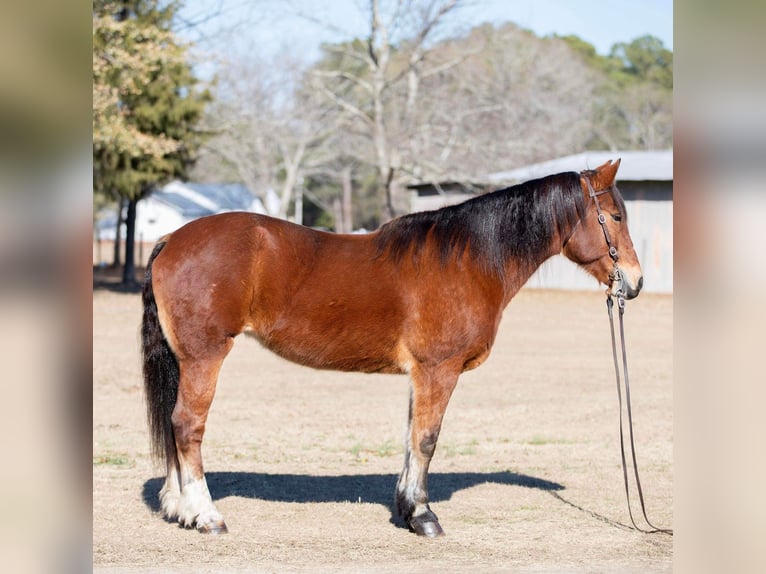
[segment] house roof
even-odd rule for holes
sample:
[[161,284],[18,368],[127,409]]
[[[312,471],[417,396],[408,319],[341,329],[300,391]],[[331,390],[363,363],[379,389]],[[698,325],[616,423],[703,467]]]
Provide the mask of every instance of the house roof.
[[488,181],[492,183],[514,183],[542,177],[552,174],[571,171],[578,172],[587,169],[592,169],[610,160],[621,159],[621,163],[617,176],[617,181],[673,181],[673,149],[667,150],[641,151],[634,150],[624,151],[588,151],[521,167],[513,170],[493,173],[488,176]]
[[218,206],[219,210],[250,210],[255,197],[246,186],[236,183],[210,184],[184,183],[185,186],[207,198]]
[[168,205],[173,208],[187,218],[196,218],[214,214],[216,211],[193,200],[187,197],[182,194],[171,191],[160,190],[153,191],[152,198]]
[[235,183],[213,184],[203,184],[174,181],[154,191],[152,197],[171,206],[180,212],[186,218],[196,218],[221,212],[238,210],[249,211],[258,211],[262,206],[259,199],[254,196],[245,185]]

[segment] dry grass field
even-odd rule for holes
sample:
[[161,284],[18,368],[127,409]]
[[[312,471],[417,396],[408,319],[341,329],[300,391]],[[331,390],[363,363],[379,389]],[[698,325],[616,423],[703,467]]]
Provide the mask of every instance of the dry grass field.
[[[600,293],[522,290],[506,310],[492,354],[484,366],[463,375],[447,411],[430,476],[431,505],[448,535],[434,540],[418,538],[392,520],[393,491],[403,460],[402,446],[408,398],[407,377],[317,371],[290,364],[260,347],[254,340],[240,338],[223,367],[203,446],[209,488],[231,531],[222,537],[206,536],[163,520],[157,511],[161,472],[150,460],[139,359],[140,297],[98,288],[94,291],[93,556],[95,572],[186,572],[671,572],[673,559],[671,536],[640,534],[629,527],[620,463],[617,401],[605,304]],[[672,297],[644,294],[627,304],[626,325],[637,449],[648,514],[658,526],[673,527]]]

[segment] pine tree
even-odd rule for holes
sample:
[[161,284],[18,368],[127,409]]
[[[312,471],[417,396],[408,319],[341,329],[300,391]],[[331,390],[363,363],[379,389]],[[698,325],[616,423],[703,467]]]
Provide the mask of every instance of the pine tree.
[[158,0],[95,0],[93,6],[93,48],[94,104],[93,125],[94,193],[127,203],[126,232],[126,254],[123,272],[123,285],[136,284],[134,256],[136,205],[155,186],[174,178],[183,178],[191,166],[204,136],[196,127],[210,98],[209,91],[200,89],[187,58],[188,47],[182,44],[172,32],[173,19],[179,7],[177,2],[163,3]]

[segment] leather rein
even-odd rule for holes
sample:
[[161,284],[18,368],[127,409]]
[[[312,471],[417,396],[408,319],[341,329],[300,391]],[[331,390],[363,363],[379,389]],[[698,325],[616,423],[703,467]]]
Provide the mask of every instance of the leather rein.
[[[615,293],[611,293],[611,284],[606,291],[606,301],[609,320],[619,407],[620,439],[622,468],[629,515],[634,528],[643,533],[659,533],[673,535],[673,530],[658,528],[651,523],[647,516],[637,463],[634,439],[628,370],[623,318],[626,304],[625,295],[622,289],[622,276],[617,264],[619,255],[611,240],[606,224],[606,218],[600,207],[598,196],[611,192],[611,188],[597,192],[593,188],[587,176],[581,173],[586,182],[589,192],[589,196],[594,202],[599,222],[603,231],[609,254],[613,261],[613,271],[610,277],[611,283],[618,281],[619,286]],[[632,514],[625,450],[621,380],[616,341],[613,312],[613,299],[617,299],[622,360],[622,366],[625,384],[625,396],[628,419],[629,439],[635,480],[643,516],[649,529],[642,528],[637,525]]]

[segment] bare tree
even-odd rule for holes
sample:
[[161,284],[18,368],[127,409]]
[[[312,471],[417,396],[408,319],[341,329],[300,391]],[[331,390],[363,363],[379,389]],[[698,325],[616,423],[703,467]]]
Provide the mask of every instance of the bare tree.
[[266,63],[253,59],[229,64],[219,81],[217,101],[209,115],[207,128],[216,135],[206,145],[206,161],[201,162],[198,173],[203,172],[207,178],[220,178],[227,170],[254,192],[263,193],[270,188],[276,191],[279,200],[277,209],[270,214],[285,219],[297,185],[311,169],[312,162],[322,164],[323,142],[337,129],[337,125],[343,118],[329,115],[327,103],[309,90],[301,88],[302,67],[294,58],[284,52],[278,63]]
[[356,65],[333,69],[321,68],[314,71],[317,88],[344,113],[358,125],[357,129],[367,134],[372,150],[367,160],[375,166],[383,192],[382,211],[384,220],[393,217],[402,208],[397,208],[397,203],[401,203],[402,180],[407,175],[401,170],[405,161],[403,145],[416,130],[415,110],[418,97],[420,78],[427,70],[424,65],[430,49],[429,44],[439,27],[460,4],[460,0],[413,0],[393,2],[370,0],[367,6],[369,29],[364,46],[354,42],[335,47],[347,61]]
[[628,124],[628,136],[631,148],[638,149],[659,149],[667,147],[672,141],[672,93],[649,83],[642,83],[627,89],[624,94],[622,107]]
[[319,90],[352,120],[356,134],[366,134],[366,144],[356,149],[369,149],[367,157],[356,157],[375,166],[383,196],[382,207],[384,221],[404,209],[402,188],[409,181],[471,181],[488,173],[573,151],[591,138],[592,98],[599,79],[564,42],[556,38],[542,39],[510,23],[499,28],[488,25],[477,28],[464,38],[452,31],[448,37],[438,37],[439,28],[460,5],[460,1],[422,1],[400,2],[384,16],[379,1],[369,0],[370,30],[366,43],[354,42],[333,47],[339,53],[330,65],[313,69]]
[[431,128],[420,133],[431,140],[422,144],[422,157],[430,158],[432,173],[453,174],[459,179],[467,174],[483,174],[553,157],[582,147],[590,135],[591,107],[596,79],[595,73],[579,60],[564,43],[555,38],[541,39],[510,23],[498,29],[488,25],[474,29],[467,38],[445,43],[438,52],[439,57],[450,61],[453,52],[473,52],[465,61],[425,83],[423,106],[431,116],[424,124]]

